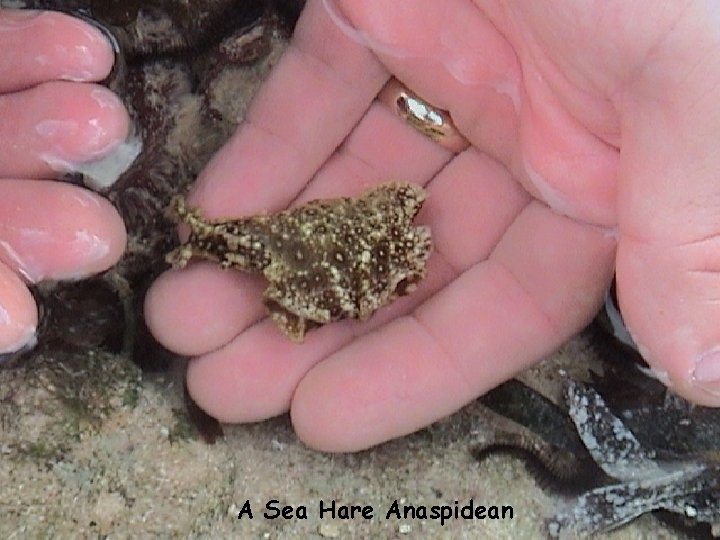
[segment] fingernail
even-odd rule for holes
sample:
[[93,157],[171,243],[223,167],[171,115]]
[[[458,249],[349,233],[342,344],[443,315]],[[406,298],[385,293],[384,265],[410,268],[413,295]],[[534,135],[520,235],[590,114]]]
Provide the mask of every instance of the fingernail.
[[[56,45],[56,52],[66,59],[71,67],[67,67],[59,79],[76,82],[84,82],[96,79],[96,65],[98,62],[97,55],[93,54],[93,50],[86,45],[76,45],[69,49],[63,46]],[[105,43],[107,48],[111,48],[104,39],[100,36]]]
[[88,17],[75,13],[74,17],[86,24],[84,25],[83,30],[88,38],[92,41],[98,41],[103,43],[108,46],[114,54],[120,51],[119,43],[112,31],[97,20],[90,17]]
[[16,272],[20,274],[28,283],[36,283],[44,278],[44,272],[32,257],[26,257],[20,254],[13,246],[10,242],[0,240],[0,259],[4,259],[6,263],[11,263]]
[[692,374],[692,381],[695,386],[715,396],[720,397],[720,347],[716,347],[707,351],[699,356]]
[[69,120],[48,119],[40,122],[34,127],[36,132],[48,145],[51,151],[43,155],[57,160],[82,160],[81,156],[75,155],[79,152],[74,152],[66,148],[70,140],[73,140],[79,137],[81,129],[77,121]]
[[66,164],[50,164],[54,169],[58,169],[57,165],[61,165],[58,170],[73,170],[83,174],[83,181],[86,186],[96,191],[100,191],[108,188],[114,184],[135,160],[142,150],[142,140],[139,135],[133,134],[106,156],[100,159],[84,163]]
[[59,77],[61,80],[73,82],[86,82],[91,81],[95,78],[94,73],[88,70],[78,69],[72,70],[68,69],[64,74]]
[[[87,265],[92,265],[106,257],[110,251],[110,246],[108,241],[88,231],[82,230],[76,232],[74,240],[69,246],[69,250],[77,253],[81,258],[85,259]],[[81,272],[74,272],[71,277],[84,277]]]
[[92,118],[82,123],[72,120],[66,120],[50,119],[39,122],[35,127],[36,133],[48,143],[49,151],[44,153],[42,157],[57,161],[81,162],[95,160],[105,155],[122,142],[122,138],[112,136],[97,118]]
[[[84,278],[94,273],[99,261],[103,261],[107,256],[110,250],[110,246],[106,240],[88,231],[76,231],[72,239],[66,238],[62,240],[55,239],[50,231],[41,229],[23,229],[15,232],[15,244],[5,241],[0,241],[0,260],[5,259],[28,283],[36,283],[45,279],[64,280],[75,280]],[[63,268],[58,268],[56,263],[41,254],[57,249],[57,245],[61,240],[64,244],[64,251],[71,256],[72,264],[66,264]]]
[[74,16],[63,22],[73,31],[76,38],[73,44],[57,42],[54,45],[54,55],[65,69],[59,79],[80,82],[103,79],[107,76],[115,60],[115,54],[118,49],[117,44],[109,31],[103,28],[93,20],[76,13]]
[[90,92],[91,98],[103,109],[119,110],[123,108],[123,104],[116,94],[104,87],[97,87]]
[[[33,346],[36,342],[36,329],[35,325],[28,325],[16,340],[6,344],[0,344],[0,354],[14,353],[24,348]],[[9,313],[0,305],[0,326],[4,326],[9,327],[16,326],[17,323],[11,320]],[[13,333],[17,331],[17,327],[15,330],[11,329]]]

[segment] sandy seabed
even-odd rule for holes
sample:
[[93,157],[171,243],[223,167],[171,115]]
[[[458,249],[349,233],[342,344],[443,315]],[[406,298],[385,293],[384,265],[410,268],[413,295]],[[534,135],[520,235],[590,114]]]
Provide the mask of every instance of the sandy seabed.
[[[543,520],[561,505],[563,500],[541,489],[520,460],[497,454],[478,464],[468,451],[476,439],[492,427],[486,409],[478,402],[422,431],[358,454],[332,455],[310,450],[297,440],[286,416],[253,425],[225,426],[225,438],[210,446],[199,439],[185,415],[179,374],[144,376],[131,364],[121,358],[90,354],[81,368],[62,367],[51,358],[36,358],[13,369],[0,371],[0,538],[184,538],[209,537],[272,539],[291,538],[543,538]],[[629,526],[600,538],[631,539],[677,537],[648,515]],[[542,372],[574,364],[587,348],[577,339],[543,364],[531,378],[542,381]],[[432,519],[432,506],[462,507],[472,500],[474,507],[486,506],[485,517]],[[512,519],[495,519],[491,516],[502,507],[512,507]],[[401,512],[413,505],[417,515],[399,518],[393,507]],[[335,517],[328,511],[335,500]],[[326,511],[320,516],[321,500]]]

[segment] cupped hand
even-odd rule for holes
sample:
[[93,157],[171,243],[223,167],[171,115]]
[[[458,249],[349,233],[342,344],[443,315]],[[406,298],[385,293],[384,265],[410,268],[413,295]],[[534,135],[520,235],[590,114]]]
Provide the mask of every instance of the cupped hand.
[[[146,303],[147,320],[158,339],[174,351],[196,357],[189,366],[188,385],[193,398],[209,413],[226,422],[257,421],[289,410],[298,435],[313,447],[337,452],[361,449],[418,429],[448,414],[551,352],[592,319],[616,270],[623,316],[645,357],[674,390],[702,404],[720,405],[719,259],[719,192],[714,176],[720,156],[712,144],[720,122],[717,110],[719,39],[710,2],[668,4],[585,1],[508,2],[455,0],[402,2],[308,0],[290,46],[255,99],[238,131],[200,177],[191,198],[210,217],[236,216],[276,210],[312,199],[352,194],[391,178],[426,184],[430,195],[417,221],[432,226],[435,247],[426,278],[417,291],[375,314],[370,320],[337,322],[310,333],[303,345],[290,344],[266,317],[261,304],[262,280],[202,263],[163,275],[150,290]],[[436,107],[447,109],[472,146],[456,156],[413,130],[374,98],[392,74]]]
[[74,18],[59,13],[0,9],[0,353],[13,352],[33,341],[37,322],[37,310],[26,284],[48,279],[80,278],[106,269],[120,257],[125,245],[125,230],[120,216],[108,202],[87,190],[49,180],[78,164],[103,157],[125,138],[128,128],[127,113],[118,99],[108,89],[86,82],[105,78],[113,65],[113,52],[110,44],[98,30]]

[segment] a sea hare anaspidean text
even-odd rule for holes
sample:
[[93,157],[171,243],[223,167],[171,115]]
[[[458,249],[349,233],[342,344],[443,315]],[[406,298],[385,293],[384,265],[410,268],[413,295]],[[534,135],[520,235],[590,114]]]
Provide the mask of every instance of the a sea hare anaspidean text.
[[[442,526],[449,520],[454,519],[476,520],[491,519],[514,519],[514,510],[512,506],[506,505],[480,505],[471,499],[463,504],[456,500],[453,504],[425,505],[406,504],[396,500],[384,507],[378,513],[372,505],[364,504],[338,504],[335,500],[327,501],[321,499],[316,507],[318,512],[317,516],[321,519],[338,519],[342,520],[359,519],[371,520],[377,516],[388,520],[392,519],[419,520],[438,520]],[[262,516],[266,519],[284,519],[288,520],[297,519],[304,520],[309,518],[309,505],[293,505],[285,504],[278,500],[273,499],[266,502],[262,510]],[[254,519],[256,512],[252,507],[250,500],[246,500],[237,514],[237,519]]]

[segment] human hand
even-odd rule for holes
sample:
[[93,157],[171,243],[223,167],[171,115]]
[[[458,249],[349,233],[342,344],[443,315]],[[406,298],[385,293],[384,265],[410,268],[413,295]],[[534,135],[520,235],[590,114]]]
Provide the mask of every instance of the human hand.
[[[712,143],[719,119],[714,107],[717,41],[706,2],[693,3],[691,7],[598,2],[478,2],[425,0],[407,3],[308,1],[290,46],[249,109],[245,121],[200,177],[191,198],[210,217],[238,216],[279,209],[315,198],[352,194],[391,178],[426,184],[431,194],[417,221],[432,225],[436,251],[429,261],[428,276],[417,291],[375,314],[370,320],[337,322],[310,333],[303,345],[290,344],[264,316],[259,280],[203,263],[161,276],[146,298],[146,320],[158,339],[172,350],[195,357],[188,370],[188,390],[201,407],[224,422],[257,421],[289,410],[298,435],[312,447],[333,451],[357,450],[415,430],[448,414],[551,352],[593,318],[616,268],[620,301],[627,323],[649,362],[676,391],[700,403],[720,405],[720,385],[698,379],[720,377],[719,368],[695,366],[700,354],[720,341],[715,329],[717,220]],[[414,131],[374,100],[391,73],[431,104],[447,110],[473,146],[456,156]]]
[[81,277],[107,269],[120,257],[125,245],[125,230],[121,218],[112,206],[100,196],[78,187],[49,180],[76,164],[94,160],[105,155],[126,137],[128,126],[127,114],[119,100],[106,88],[85,82],[101,80],[108,75],[113,63],[113,48],[98,30],[74,18],[58,13],[0,9],[0,353],[13,352],[33,341],[37,322],[37,309],[26,284],[48,279],[69,279]]

